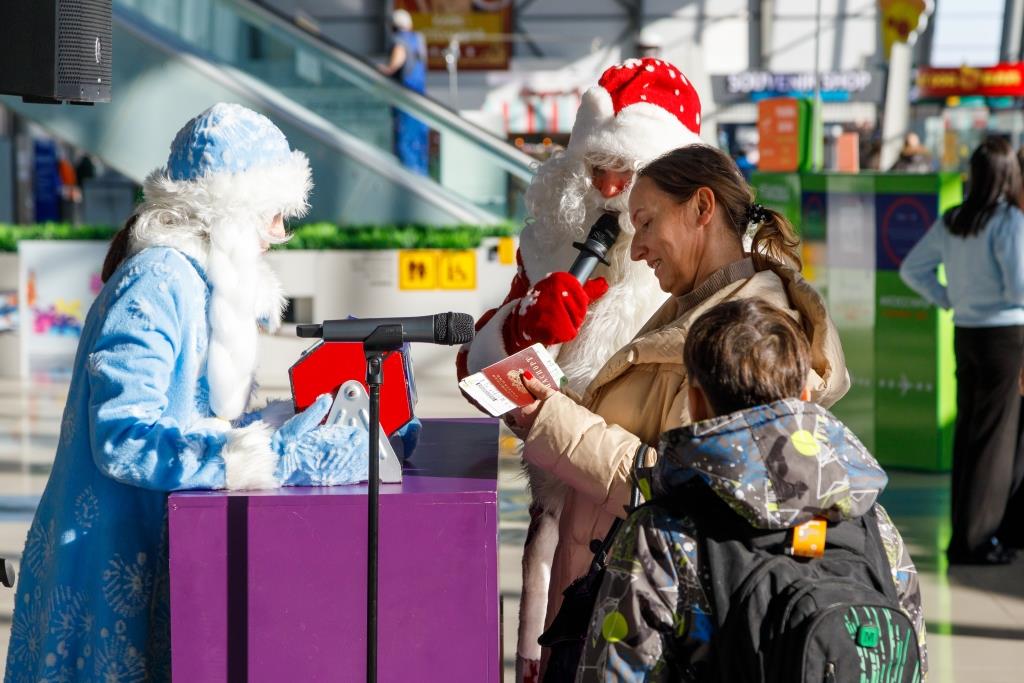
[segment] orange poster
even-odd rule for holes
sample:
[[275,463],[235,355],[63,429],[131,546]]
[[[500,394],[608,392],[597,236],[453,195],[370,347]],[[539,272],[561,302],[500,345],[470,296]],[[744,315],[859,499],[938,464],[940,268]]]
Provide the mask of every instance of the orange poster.
[[443,70],[447,68],[445,54],[452,42],[453,37],[458,38],[459,54],[457,65],[459,70],[507,70],[512,49],[507,37],[512,31],[512,10],[513,0],[395,0],[394,8],[407,10],[411,14],[415,31],[423,33],[427,43],[428,57],[428,68],[432,70]]
[[760,160],[758,166],[759,170],[773,172],[791,172],[799,169],[800,161],[800,143],[801,133],[799,100],[793,98],[777,98],[763,100],[758,103],[758,124]]

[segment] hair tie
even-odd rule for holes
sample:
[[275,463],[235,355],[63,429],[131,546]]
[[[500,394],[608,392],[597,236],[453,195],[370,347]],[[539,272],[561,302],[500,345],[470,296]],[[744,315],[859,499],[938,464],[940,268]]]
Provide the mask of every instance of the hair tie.
[[770,216],[768,209],[762,205],[757,203],[752,203],[748,209],[747,216],[747,223],[761,224],[769,220]]

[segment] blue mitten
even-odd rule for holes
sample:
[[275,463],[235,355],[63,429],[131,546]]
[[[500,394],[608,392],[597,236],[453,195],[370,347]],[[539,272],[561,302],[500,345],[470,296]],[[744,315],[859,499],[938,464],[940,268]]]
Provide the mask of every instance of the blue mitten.
[[406,460],[410,459],[418,443],[419,437],[422,430],[422,422],[415,416],[395,433],[401,439],[403,447],[403,454],[402,459]]
[[332,397],[325,393],[304,411],[287,421],[272,437],[272,448],[281,456],[274,475],[282,486],[326,486],[353,483],[366,480],[368,469],[368,434],[364,428],[336,425],[323,427],[319,424],[330,411]]

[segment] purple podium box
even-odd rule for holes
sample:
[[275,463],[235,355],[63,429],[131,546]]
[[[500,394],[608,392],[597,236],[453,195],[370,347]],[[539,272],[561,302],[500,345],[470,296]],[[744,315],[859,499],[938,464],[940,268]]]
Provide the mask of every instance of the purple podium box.
[[[170,576],[173,680],[194,683],[366,680],[367,489],[366,485],[323,488],[296,488],[259,492],[192,492],[172,494],[169,500]],[[378,675],[380,681],[494,682],[500,680],[498,575],[497,420],[425,420],[420,444],[405,471],[403,483],[380,487]]]

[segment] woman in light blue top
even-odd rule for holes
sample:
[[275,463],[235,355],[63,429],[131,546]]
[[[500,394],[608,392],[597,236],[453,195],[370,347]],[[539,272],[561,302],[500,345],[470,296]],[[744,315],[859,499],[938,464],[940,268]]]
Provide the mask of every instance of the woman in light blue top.
[[290,149],[284,135],[268,119],[239,105],[218,104],[189,122],[175,138],[167,165],[146,178],[144,201],[113,244],[104,267],[105,285],[89,312],[79,344],[53,468],[27,537],[17,589],[5,679],[9,683],[49,681],[168,681],[170,659],[168,581],[167,494],[172,490],[273,488],[277,486],[345,483],[366,479],[366,430],[317,426],[329,407],[329,395],[281,425],[283,411],[247,412],[258,338],[257,320],[280,318],[282,295],[261,254],[269,243],[285,239],[282,218],[303,213],[311,183],[307,157]]
[[[1006,510],[1017,508],[1024,494],[1021,490],[1022,463],[1018,454],[1023,414],[1018,382],[1024,357],[1024,222],[1021,171],[1010,143],[1002,137],[990,137],[971,155],[969,187],[965,201],[944,215],[910,252],[899,270],[904,282],[933,304],[954,311],[957,390],[957,417],[954,442],[952,490],[952,536],[946,553],[951,563],[1006,563],[1013,559],[1014,549],[1024,546],[1024,519],[1016,525]],[[937,276],[940,263],[945,268],[946,285]]]

